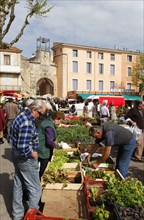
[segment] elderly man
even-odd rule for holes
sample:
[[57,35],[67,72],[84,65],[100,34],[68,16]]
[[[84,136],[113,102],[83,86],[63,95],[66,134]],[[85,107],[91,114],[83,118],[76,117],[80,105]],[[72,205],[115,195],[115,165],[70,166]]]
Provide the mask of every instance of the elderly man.
[[42,100],[35,100],[22,112],[16,116],[13,122],[11,127],[11,131],[10,142],[12,146],[12,151],[13,161],[15,168],[15,173],[13,191],[13,201],[12,205],[13,209],[13,220],[22,220],[24,216],[24,212],[23,199],[23,189],[27,190],[29,194],[29,208],[34,208],[38,209],[39,207],[38,205],[41,194],[41,186],[39,178],[38,155],[37,150],[38,152],[38,135],[37,130],[35,126],[35,119],[41,116],[40,115],[45,113],[46,107]]

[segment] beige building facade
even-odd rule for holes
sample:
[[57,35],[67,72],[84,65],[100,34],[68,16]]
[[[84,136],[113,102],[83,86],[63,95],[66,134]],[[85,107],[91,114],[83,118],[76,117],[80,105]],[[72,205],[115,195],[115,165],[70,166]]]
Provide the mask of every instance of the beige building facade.
[[104,93],[128,91],[138,92],[138,88],[133,87],[131,80],[131,74],[132,68],[136,61],[137,56],[140,54],[139,52],[129,51],[125,49],[111,49],[92,47],[79,45],[54,42],[52,47],[53,53],[53,58],[50,49],[44,49],[40,46],[36,51],[34,55],[29,59],[21,55],[21,50],[15,47],[11,47],[6,49],[0,49],[0,91],[12,90],[18,93],[22,93],[29,96],[44,95],[48,94],[48,95],[65,99],[69,91],[75,91],[79,93],[83,92],[88,93]]
[[57,70],[56,66],[52,61],[51,54],[50,50],[41,49],[41,48],[36,51],[35,55],[34,55],[29,59],[21,55],[21,50],[15,47],[11,47],[4,49],[0,49],[0,89],[1,95],[7,95],[9,94],[11,96],[16,93],[21,93],[25,95],[26,97],[39,95],[41,96],[47,94],[50,96],[57,96]]
[[11,48],[1,49],[0,47],[0,91],[11,91],[13,90],[19,92],[21,91],[21,50],[15,47],[9,47]]
[[129,91],[138,92],[136,88],[132,84],[131,78],[131,74],[132,68],[136,61],[137,56],[141,53],[138,51],[129,51],[126,49],[110,49],[93,47],[55,42],[54,41],[52,49],[53,51],[54,62],[57,66],[57,93],[59,97],[67,98],[67,91],[76,91],[78,93],[82,91],[87,92],[92,92],[96,93],[103,92],[107,93],[110,92],[114,92]]

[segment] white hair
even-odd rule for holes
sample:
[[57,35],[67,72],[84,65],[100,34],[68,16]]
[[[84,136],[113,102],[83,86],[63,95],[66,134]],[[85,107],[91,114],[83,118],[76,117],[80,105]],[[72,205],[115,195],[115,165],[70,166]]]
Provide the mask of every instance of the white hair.
[[108,101],[109,100],[103,100],[102,103],[103,106],[107,105]]
[[45,103],[46,105],[47,110],[52,110],[53,112],[53,109],[50,103],[51,102],[46,101],[48,102]]
[[45,104],[46,103],[42,100],[39,99],[35,100],[27,107],[32,110],[33,109],[37,110],[37,111],[41,112],[42,109]]
[[26,100],[25,105],[27,107],[29,107],[32,103],[34,100],[30,98]]

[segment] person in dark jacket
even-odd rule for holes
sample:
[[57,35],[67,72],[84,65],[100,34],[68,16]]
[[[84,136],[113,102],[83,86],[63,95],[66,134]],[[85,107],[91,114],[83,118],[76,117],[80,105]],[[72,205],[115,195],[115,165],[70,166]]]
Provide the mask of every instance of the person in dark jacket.
[[4,110],[1,108],[0,109],[0,144],[3,144],[4,143],[3,138],[3,131],[6,125],[6,122]]
[[41,120],[37,126],[38,130],[39,138],[38,159],[40,166],[39,174],[40,178],[41,179],[48,164],[51,160],[53,153],[53,151],[56,146],[55,142],[56,138],[56,127],[61,123],[64,118],[64,113],[57,111],[53,113],[53,118],[49,118],[46,114],[42,116]]
[[134,154],[134,161],[138,162],[142,162],[142,157],[144,146],[144,115],[143,102],[141,101],[135,101],[135,106],[129,110],[125,117],[125,119],[130,119],[130,123],[132,127],[133,126],[137,125],[138,128],[142,130],[142,132],[139,136],[139,137],[136,142],[136,148]]
[[[96,139],[96,143],[101,143],[105,146],[103,155],[102,156],[97,162],[94,162],[90,165],[94,168],[97,168],[101,163],[105,162],[108,157],[110,156],[111,148],[117,146],[118,146],[118,149],[116,161],[116,169],[118,169],[124,178],[125,178],[127,174],[130,161],[131,157],[135,147],[136,142],[136,138],[134,134],[127,129],[115,123],[106,123],[101,126],[90,127],[89,131],[89,135],[95,138]],[[90,154],[87,159],[88,161],[89,162],[90,162],[91,154]]]

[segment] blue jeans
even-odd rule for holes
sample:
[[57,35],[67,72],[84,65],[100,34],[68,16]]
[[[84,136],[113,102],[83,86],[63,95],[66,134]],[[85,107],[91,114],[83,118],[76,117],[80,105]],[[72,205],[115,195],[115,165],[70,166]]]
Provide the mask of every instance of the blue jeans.
[[39,208],[38,204],[41,196],[41,186],[39,177],[39,173],[38,160],[37,160],[30,158],[25,158],[19,154],[20,153],[16,150],[12,150],[13,161],[15,168],[15,173],[13,191],[13,200],[12,204],[13,210],[12,215],[13,213],[13,220],[22,220],[24,216],[24,212],[25,212],[23,204],[23,188],[28,191],[29,197],[29,202],[28,204],[29,208],[34,208],[38,209]]
[[127,144],[119,146],[116,160],[116,169],[118,169],[124,178],[125,178],[128,172],[128,169],[131,157],[134,151],[136,143],[136,137],[134,134],[133,136]]

